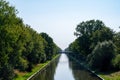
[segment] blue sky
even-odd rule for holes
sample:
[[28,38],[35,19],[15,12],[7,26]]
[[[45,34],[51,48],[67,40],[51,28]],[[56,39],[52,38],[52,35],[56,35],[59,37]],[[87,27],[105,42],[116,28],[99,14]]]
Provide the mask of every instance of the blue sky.
[[83,21],[94,19],[96,20],[97,19],[101,20],[109,27],[116,31],[119,31],[120,29],[118,28],[120,25],[120,0],[7,0],[5,1],[9,1],[11,5],[15,6],[18,11],[19,11],[18,16],[22,18],[23,18],[25,24],[29,24],[35,30],[40,33],[41,32],[45,32],[49,34],[54,40],[54,41],[57,45],[63,49],[67,47],[76,37],[73,34],[77,25],[78,24]]

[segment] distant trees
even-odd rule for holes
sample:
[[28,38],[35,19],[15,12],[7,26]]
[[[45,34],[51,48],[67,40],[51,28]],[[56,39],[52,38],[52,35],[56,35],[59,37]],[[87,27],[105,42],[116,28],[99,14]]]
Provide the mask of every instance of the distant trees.
[[13,80],[13,79],[15,75],[13,70],[16,69],[20,70],[21,71],[31,71],[33,66],[34,65],[52,59],[53,56],[57,54],[58,50],[60,50],[60,48],[56,46],[57,45],[53,42],[52,38],[45,33],[48,39],[46,39],[43,35],[38,33],[29,26],[24,24],[21,18],[17,17],[16,14],[18,13],[16,9],[12,6],[8,5],[10,4],[4,0],[0,0],[0,80]]
[[76,32],[74,33],[77,38],[74,42],[69,45],[68,49],[74,52],[76,52],[72,54],[78,53],[78,54],[83,56],[89,65],[89,66],[93,68],[101,71],[107,69],[107,70],[113,67],[112,65],[114,65],[115,68],[115,65],[118,66],[118,65],[114,64],[114,62],[117,63],[119,63],[119,60],[117,56],[116,58],[117,53],[118,55],[120,51],[120,47],[119,44],[120,40],[118,39],[120,39],[119,32],[117,33],[113,32],[113,30],[112,30],[105,25],[102,21],[98,20],[88,20],[90,21],[82,22],[76,27]]
[[[71,51],[73,51],[75,53],[80,54],[80,48],[82,47],[79,46],[80,42],[79,43],[79,38],[77,39],[72,43],[70,44],[68,49]],[[81,50],[81,52],[82,52],[82,51]]]

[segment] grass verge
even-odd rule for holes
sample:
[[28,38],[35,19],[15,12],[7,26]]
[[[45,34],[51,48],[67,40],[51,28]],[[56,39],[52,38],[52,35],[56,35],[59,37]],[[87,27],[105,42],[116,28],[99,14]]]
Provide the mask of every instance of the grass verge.
[[14,80],[26,80],[31,76],[36,73],[36,72],[41,70],[46,66],[53,60],[57,58],[60,54],[56,55],[52,60],[47,61],[44,63],[37,64],[32,70],[32,72],[21,72],[17,70],[14,70],[15,74],[16,72],[17,77],[14,78]]
[[101,77],[105,80],[120,80],[120,71],[116,71],[118,72],[113,72],[103,73],[99,73],[100,78]]

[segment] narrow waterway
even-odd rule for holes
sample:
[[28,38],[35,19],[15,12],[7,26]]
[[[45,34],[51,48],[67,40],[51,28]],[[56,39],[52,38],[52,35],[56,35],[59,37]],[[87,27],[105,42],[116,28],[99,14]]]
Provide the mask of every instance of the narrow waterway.
[[65,54],[61,54],[61,56],[52,62],[51,63],[51,64],[47,66],[49,67],[47,67],[34,77],[30,80],[102,80],[100,79],[96,76],[94,75],[79,64],[77,62],[70,58]]

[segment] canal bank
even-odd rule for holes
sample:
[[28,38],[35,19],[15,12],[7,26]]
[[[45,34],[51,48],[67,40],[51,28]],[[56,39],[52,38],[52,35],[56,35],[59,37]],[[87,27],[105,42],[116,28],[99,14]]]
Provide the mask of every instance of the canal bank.
[[46,63],[48,64],[43,65],[38,71],[33,74],[28,78],[26,79],[29,80],[30,80],[36,75],[42,71],[53,61],[61,55],[59,54],[57,55],[51,60]]
[[40,72],[44,70],[51,62],[60,56],[60,54],[56,55],[53,59],[49,61],[38,70],[36,70],[38,71],[33,74],[28,78],[26,79],[29,80],[30,80],[36,75]]
[[21,72],[17,71],[17,76],[12,80],[28,80],[38,73],[39,72],[41,71],[46,67],[54,60],[60,56],[60,54],[59,54],[55,56],[54,56],[52,60],[47,61],[44,63],[37,64],[32,70],[32,72]]

